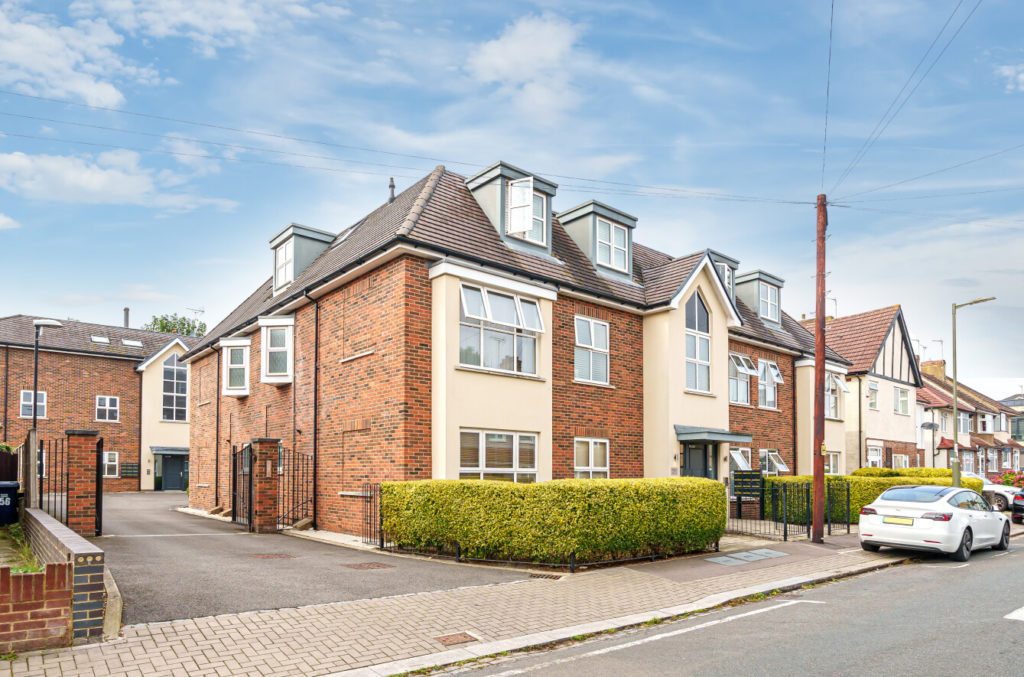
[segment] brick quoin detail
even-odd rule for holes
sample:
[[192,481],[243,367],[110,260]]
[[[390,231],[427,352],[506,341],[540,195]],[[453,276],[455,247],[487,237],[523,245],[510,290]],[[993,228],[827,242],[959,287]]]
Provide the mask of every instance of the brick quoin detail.
[[98,435],[93,431],[67,431],[67,469],[68,474],[66,500],[67,504],[67,526],[83,537],[95,537],[96,513],[96,472]]
[[750,434],[754,438],[750,445],[752,469],[760,469],[759,449],[770,449],[777,450],[790,469],[790,474],[794,474],[797,468],[795,446],[795,421],[794,417],[795,399],[794,364],[793,356],[765,348],[729,339],[729,352],[748,355],[757,367],[759,360],[775,361],[785,382],[777,387],[777,409],[764,409],[759,407],[758,392],[758,377],[750,376],[750,406],[729,403],[730,431]]
[[271,533],[277,531],[278,501],[278,482],[277,465],[280,439],[264,439],[252,440],[252,496],[253,512],[251,529],[257,533]]
[[43,572],[12,574],[9,566],[0,567],[0,652],[6,653],[67,646],[72,642],[72,576],[70,563],[48,563]]

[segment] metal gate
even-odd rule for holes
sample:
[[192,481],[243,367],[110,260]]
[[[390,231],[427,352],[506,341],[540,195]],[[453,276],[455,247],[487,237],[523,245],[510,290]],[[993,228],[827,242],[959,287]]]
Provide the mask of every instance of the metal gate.
[[293,526],[297,523],[312,516],[313,493],[312,488],[312,455],[288,450],[281,445],[278,452],[278,528]]
[[97,442],[96,449],[95,495],[95,536],[102,536],[103,497],[104,483],[104,439],[100,438]]
[[[742,482],[736,484],[735,477],[744,473],[736,472],[733,477],[734,495],[730,500],[726,532],[757,536],[787,541],[796,538],[811,538],[813,504],[812,497],[813,487],[811,482],[767,482],[763,480],[758,484],[756,492],[748,491]],[[832,479],[825,482],[825,501],[824,518],[828,536],[840,530],[850,534],[850,485],[848,481]]]
[[44,511],[64,524],[67,525],[67,494],[69,479],[69,470],[67,460],[67,446],[64,438],[49,440],[40,440],[37,458],[37,492],[38,508]]
[[252,468],[253,457],[251,444],[246,443],[240,447],[236,445],[232,449],[232,522],[243,525],[252,531],[252,483],[253,479]]

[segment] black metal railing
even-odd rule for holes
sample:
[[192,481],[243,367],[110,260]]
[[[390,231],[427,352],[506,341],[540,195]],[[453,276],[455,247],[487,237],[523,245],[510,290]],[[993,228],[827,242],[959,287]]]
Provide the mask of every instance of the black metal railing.
[[[810,537],[813,517],[812,482],[775,482],[767,481],[762,484],[760,496],[735,496],[730,501],[726,532],[757,536],[785,541],[800,537]],[[827,480],[825,486],[825,523],[828,535],[842,531],[850,534],[850,482],[838,480]]]
[[374,546],[384,549],[387,544],[383,528],[383,515],[381,511],[381,488],[380,483],[367,482],[362,485],[363,503],[363,512],[361,524],[361,537],[363,544]]
[[69,471],[67,459],[67,449],[66,440],[62,438],[51,440],[40,440],[37,461],[38,507],[63,523],[67,525],[67,492],[69,480]]
[[313,457],[308,454],[287,450],[282,446],[278,453],[278,526],[282,528],[294,525],[298,522],[311,517],[313,500],[312,481]]
[[247,443],[240,446],[232,446],[232,473],[231,477],[232,489],[232,522],[252,528],[252,481],[253,477],[252,468],[252,449],[251,444]]

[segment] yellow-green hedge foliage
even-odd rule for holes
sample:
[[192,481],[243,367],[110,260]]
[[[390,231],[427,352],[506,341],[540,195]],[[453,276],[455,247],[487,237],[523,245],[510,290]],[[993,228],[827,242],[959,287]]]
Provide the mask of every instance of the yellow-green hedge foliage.
[[917,478],[928,477],[951,478],[953,472],[949,469],[935,468],[924,468],[920,467],[912,468],[897,469],[870,467],[855,469],[850,475],[855,476],[884,477],[912,477]]
[[654,479],[582,480],[556,480],[529,485],[498,481],[434,480],[382,483],[382,508],[385,534],[400,547],[454,552],[457,544],[465,557],[543,562],[567,562],[574,553],[578,562],[583,562],[705,550],[724,535],[728,501],[724,484],[708,479],[683,477]]

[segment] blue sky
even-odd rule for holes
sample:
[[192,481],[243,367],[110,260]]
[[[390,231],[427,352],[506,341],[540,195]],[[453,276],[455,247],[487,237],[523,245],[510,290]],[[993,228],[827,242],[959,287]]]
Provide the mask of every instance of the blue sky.
[[[820,190],[829,4],[823,1],[670,3],[577,1],[522,3],[337,2],[333,0],[76,0],[70,3],[0,0],[0,90],[52,100],[0,93],[0,248],[7,263],[0,314],[32,313],[117,324],[127,304],[136,324],[153,314],[205,307],[202,319],[212,326],[271,272],[268,238],[292,221],[337,232],[385,200],[388,175],[403,189],[440,162],[465,175],[500,158],[559,182],[556,211],[594,197],[639,216],[636,240],[678,255],[710,246],[786,279],[782,305],[796,317],[813,309],[814,211],[810,205],[698,199],[690,191],[812,202]],[[859,193],[1020,144],[1024,80],[1023,7],[1005,0],[984,1],[890,125],[835,192],[833,187],[958,2],[836,0],[826,190],[843,205],[830,210],[829,313],[848,314],[900,302],[927,359],[950,353],[949,303],[994,294],[998,301],[961,312],[960,375],[1001,398],[1024,382],[1024,355],[1016,348],[1023,329],[1024,148],[888,189]],[[964,0],[937,44],[934,57],[977,2]],[[135,115],[123,111],[264,132],[258,135]]]

